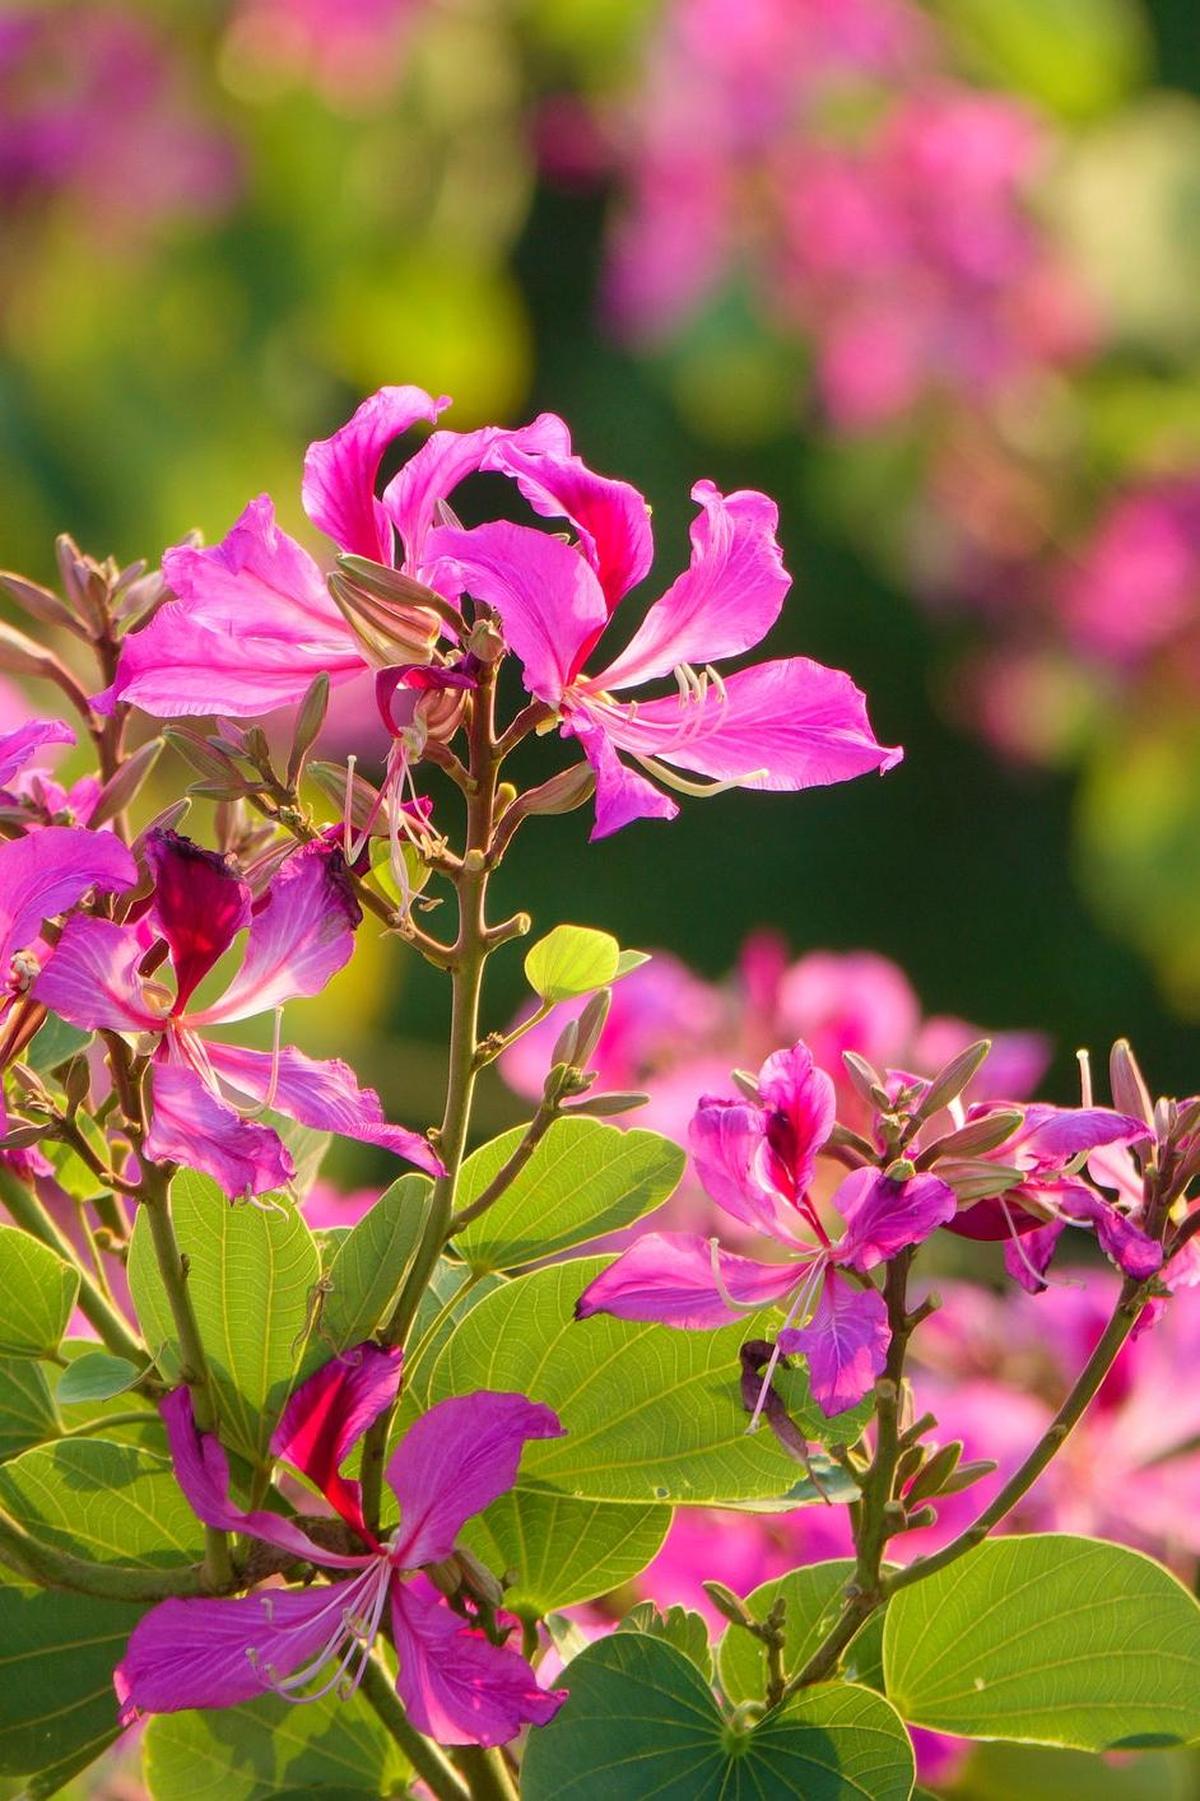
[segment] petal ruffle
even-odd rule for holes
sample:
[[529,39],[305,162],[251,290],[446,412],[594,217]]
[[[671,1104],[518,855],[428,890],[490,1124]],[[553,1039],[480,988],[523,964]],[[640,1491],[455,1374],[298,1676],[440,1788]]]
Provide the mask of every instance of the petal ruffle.
[[887,1309],[882,1296],[873,1288],[858,1290],[839,1280],[831,1270],[827,1273],[815,1311],[805,1327],[784,1329],[779,1336],[779,1346],[786,1354],[801,1353],[807,1360],[811,1393],[824,1414],[829,1418],[859,1403],[883,1371],[890,1342]]
[[207,1041],[205,1048],[210,1064],[222,1081],[257,1102],[268,1101],[278,1111],[315,1130],[325,1130],[388,1150],[436,1177],[444,1167],[424,1135],[386,1121],[378,1095],[373,1089],[360,1087],[352,1070],[342,1060],[313,1060],[294,1047],[284,1047],[277,1059],[268,1053]]
[[195,989],[231,945],[238,932],[250,922],[252,898],[250,889],[224,857],[170,831],[158,830],[147,835],[145,851],[155,883],[152,920],[169,946],[177,983],[177,1008],[181,1011]]
[[758,789],[791,791],[840,782],[873,771],[885,772],[900,762],[902,751],[880,746],[871,730],[864,696],[847,675],[803,657],[762,663],[731,675],[720,689],[711,684],[701,701],[672,697],[637,704],[636,711],[616,704],[594,710],[615,745],[636,755],[649,755],[707,777]]
[[518,430],[489,426],[463,433],[447,430],[434,431],[399,471],[384,491],[382,506],[401,537],[406,567],[424,572],[429,535],[438,524],[438,502],[447,502],[461,482],[484,468],[505,472],[503,457],[510,444],[530,451],[560,449],[565,428],[554,416],[544,414]]
[[868,1167],[853,1172],[842,1181],[831,1201],[845,1222],[846,1230],[837,1252],[838,1262],[865,1273],[928,1237],[938,1227],[955,1218],[958,1204],[953,1190],[934,1174],[919,1174],[903,1182],[896,1182],[877,1170]]
[[345,425],[327,439],[310,444],[305,458],[302,497],[307,517],[343,551],[390,565],[393,559],[392,531],[388,515],[374,491],[380,463],[390,443],[420,421],[432,424],[449,403],[448,397],[436,399],[416,386],[406,385],[384,387],[364,401]]
[[295,998],[318,994],[352,956],[355,930],[361,918],[340,850],[319,839],[288,855],[261,901],[254,907],[243,963],[223,997],[188,1022],[195,1025],[228,1023],[268,1012]]
[[530,1665],[516,1651],[495,1645],[448,1608],[422,1580],[393,1586],[393,1627],[398,1660],[397,1690],[411,1725],[440,1744],[500,1745],[515,1737],[525,1724],[546,1725],[566,1698],[566,1690],[542,1690]]
[[701,1184],[712,1200],[731,1216],[773,1238],[795,1251],[804,1223],[793,1204],[771,1183],[767,1123],[762,1108],[746,1103],[704,1098],[689,1124],[688,1146]]
[[18,839],[0,843],[0,969],[6,970],[12,955],[38,938],[42,923],[78,903],[91,888],[111,893],[131,886],[138,880],[136,863],[128,849],[112,833],[95,833],[72,827],[50,826]]
[[775,1303],[801,1282],[806,1267],[803,1263],[767,1264],[714,1248],[711,1241],[695,1234],[653,1233],[642,1236],[586,1287],[576,1304],[576,1317],[582,1319],[601,1312],[629,1320],[655,1322],[683,1329],[712,1329],[741,1319],[741,1311]]
[[636,820],[646,818],[674,819],[679,814],[679,806],[643,775],[622,762],[602,726],[581,710],[569,715],[564,725],[564,732],[577,738],[592,768],[595,779],[595,821],[590,837],[592,842],[602,839]]
[[816,1156],[828,1139],[836,1118],[836,1091],[831,1077],[816,1065],[808,1045],[800,1042],[767,1058],[758,1072],[757,1082],[762,1104],[769,1114],[768,1135],[773,1152],[783,1166],[793,1193],[801,1196],[813,1180]]
[[382,1347],[369,1341],[342,1352],[313,1373],[293,1392],[271,1442],[272,1454],[297,1468],[352,1527],[365,1536],[360,1484],[339,1475],[341,1465],[365,1430],[395,1400],[400,1385],[403,1355],[401,1347]]
[[455,594],[466,592],[497,610],[507,644],[523,666],[526,687],[532,695],[557,708],[582,659],[608,620],[608,607],[594,571],[576,548],[533,528],[496,521],[466,531],[443,527],[429,534],[427,573],[433,584]]
[[64,1019],[84,1030],[107,1029],[121,1032],[162,1031],[165,1019],[146,1003],[144,983],[137,970],[147,948],[134,928],[79,914],[67,922],[35,985],[36,998]]
[[777,537],[778,509],[763,493],[741,490],[724,497],[709,480],[696,483],[691,494],[703,509],[691,528],[691,565],[649,610],[629,645],[594,682],[599,689],[615,690],[665,676],[681,664],[703,665],[738,655],[759,643],[776,621],[792,580],[784,569]]
[[1103,1146],[1147,1142],[1153,1135],[1142,1121],[1105,1108],[1061,1108],[1045,1104],[1037,1104],[1026,1109],[1023,1123],[1011,1140],[994,1153],[997,1160],[1036,1170],[1057,1170],[1075,1157]]
[[257,716],[302,700],[315,676],[324,670],[334,681],[362,673],[366,666],[359,647],[326,589],[320,570],[305,550],[277,526],[271,499],[264,495],[251,502],[221,543],[206,549],[179,545],[164,556],[163,572],[177,599],[158,610],[146,628],[125,638],[115,682],[99,704],[125,699],[158,717],[206,715],[217,709],[231,717]]
[[155,1160],[176,1162],[210,1176],[232,1201],[284,1188],[294,1173],[292,1159],[275,1132],[260,1123],[242,1119],[234,1109],[214,1095],[194,1070],[181,1064],[161,1062],[154,1066],[152,1077],[152,1121],[146,1140],[146,1153]]
[[482,1391],[438,1402],[407,1431],[389,1461],[385,1475],[400,1505],[400,1525],[392,1556],[400,1567],[414,1568],[450,1557],[462,1525],[513,1486],[525,1445],[531,1441],[562,1436],[565,1430],[551,1409],[516,1393]]
[[76,734],[67,724],[55,719],[31,719],[11,731],[0,733],[0,788],[7,788],[37,751],[48,744],[74,744]]

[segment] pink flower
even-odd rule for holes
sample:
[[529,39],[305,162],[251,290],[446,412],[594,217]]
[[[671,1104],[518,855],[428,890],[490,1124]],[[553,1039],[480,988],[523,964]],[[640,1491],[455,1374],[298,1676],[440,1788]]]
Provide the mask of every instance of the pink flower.
[[[39,1001],[83,1029],[103,1028],[148,1038],[153,1046],[153,1117],[145,1148],[151,1157],[183,1163],[210,1175],[231,1198],[279,1189],[293,1174],[292,1159],[274,1130],[245,1115],[272,1108],[316,1130],[329,1130],[391,1151],[436,1174],[441,1166],[427,1141],[415,1132],[386,1123],[376,1092],[360,1088],[350,1068],[338,1061],[318,1062],[277,1040],[283,1006],[291,999],[318,993],[350,956],[359,913],[338,851],[320,842],[291,853],[260,900],[223,858],[169,832],[157,831],[148,837],[145,851],[156,881],[149,913],[135,925],[79,916],[69,922],[36,991]],[[274,1052],[247,1050],[202,1036],[203,1030],[264,1014],[275,1013],[277,1038]],[[190,1005],[195,990],[246,927],[248,934],[241,967],[217,1001],[198,1009]],[[174,994],[142,972],[149,952],[166,955],[175,978]]]
[[[952,1189],[928,1173],[897,1182],[872,1167],[855,1170],[840,1184],[831,1201],[844,1222],[843,1236],[832,1242],[807,1192],[815,1156],[833,1125],[833,1089],[828,1076],[814,1067],[806,1046],[770,1057],[759,1074],[760,1102],[702,1101],[692,1126],[691,1147],[700,1179],[716,1204],[739,1222],[755,1226],[785,1259],[766,1263],[721,1250],[716,1242],[691,1234],[647,1234],[613,1262],[580,1296],[576,1314],[583,1319],[598,1311],[690,1329],[710,1329],[736,1320],[742,1312],[787,1299],[787,1313],[775,1353],[801,1352],[807,1359],[812,1393],[827,1416],[841,1412],[861,1399],[883,1368],[890,1336],[885,1305],[875,1286],[851,1286],[837,1273],[844,1269],[863,1276],[952,1219],[957,1206]],[[796,1316],[808,1316],[806,1326],[792,1327]],[[774,1359],[764,1379],[763,1397],[774,1366]]]
[[[777,509],[765,495],[746,490],[724,496],[708,481],[691,490],[702,511],[693,526],[691,565],[649,610],[628,646],[595,676],[584,671],[618,603],[647,565],[648,540],[626,541],[628,516],[606,520],[611,531],[593,555],[521,526],[497,522],[466,531],[443,527],[431,534],[428,553],[433,580],[445,592],[468,592],[496,609],[531,694],[553,710],[564,736],[577,738],[596,775],[596,839],[640,818],[673,818],[679,808],[644,775],[687,793],[706,792],[678,772],[697,774],[716,785],[792,791],[894,767],[903,753],[879,746],[868,723],[865,698],[845,674],[800,657],[755,665],[721,679],[710,666],[755,646],[776,621],[789,585],[776,539]],[[662,699],[621,699],[622,692],[673,675],[678,691]],[[541,485],[542,456],[524,457],[527,479]]]
[[1188,477],[1137,488],[1119,496],[1102,517],[1089,542],[1080,548],[1059,575],[1056,594],[1074,642],[1107,662],[1128,667],[1168,643],[1194,620],[1200,596],[1200,478],[1194,473]]
[[359,1484],[340,1475],[341,1466],[368,1427],[396,1398],[402,1353],[366,1343],[323,1366],[294,1393],[272,1441],[272,1452],[307,1478],[364,1548],[338,1553],[311,1539],[301,1524],[271,1512],[244,1512],[230,1499],[228,1463],[217,1439],[197,1433],[187,1389],[176,1390],[161,1404],[177,1478],[199,1519],[216,1528],[248,1534],[338,1576],[308,1588],[264,1588],[236,1599],[166,1600],[136,1626],[114,1679],[124,1718],[191,1708],[233,1706],[273,1692],[298,1701],[357,1688],[388,1607],[398,1660],[397,1689],[412,1726],[442,1743],[500,1745],[530,1722],[543,1724],[554,1715],[565,1694],[542,1690],[526,1660],[479,1629],[477,1612],[453,1612],[421,1570],[450,1560],[462,1525],[512,1487],[525,1443],[561,1435],[563,1429],[552,1411],[517,1394],[482,1391],[439,1403],[407,1430],[385,1471],[400,1510],[400,1522],[382,1543],[364,1522]]

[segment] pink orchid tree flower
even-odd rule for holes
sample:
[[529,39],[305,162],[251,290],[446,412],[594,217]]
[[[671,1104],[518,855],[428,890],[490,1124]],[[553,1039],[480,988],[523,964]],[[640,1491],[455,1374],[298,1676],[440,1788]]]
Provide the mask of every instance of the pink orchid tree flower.
[[[1103,1107],[1062,1108],[1039,1103],[1025,1108],[1022,1123],[997,1147],[984,1153],[981,1159],[1017,1173],[1010,1187],[961,1211],[950,1229],[965,1237],[1005,1241],[1005,1261],[1009,1274],[1030,1292],[1038,1292],[1061,1235],[1068,1226],[1092,1228],[1104,1253],[1125,1273],[1141,1281],[1156,1273],[1163,1261],[1162,1245],[1145,1233],[1119,1201],[1108,1199],[1085,1181],[1080,1173],[1088,1158],[1102,1148],[1145,1144],[1153,1136],[1142,1121]],[[998,1108],[989,1103],[968,1108],[967,1123],[984,1119]]]
[[[428,549],[432,578],[443,590],[470,594],[494,608],[532,696],[550,709],[564,736],[576,738],[593,769],[596,785],[596,840],[639,818],[674,818],[679,807],[655,782],[688,793],[708,793],[735,786],[792,792],[894,767],[903,753],[878,745],[868,721],[865,698],[846,674],[800,657],[761,663],[722,678],[711,665],[752,649],[776,621],[790,585],[777,540],[778,509],[766,496],[749,490],[723,495],[707,480],[691,490],[702,511],[691,529],[691,565],[649,610],[628,646],[595,676],[584,671],[641,558],[623,557],[620,579],[606,584],[604,567],[572,545],[520,525],[494,521],[469,531],[443,526],[431,533]],[[649,700],[621,698],[627,690],[674,676],[676,692]]]
[[[279,1041],[282,1010],[290,999],[317,994],[349,959],[360,914],[338,849],[319,841],[290,853],[259,900],[225,859],[165,830],[147,837],[145,854],[156,883],[147,914],[135,924],[78,916],[69,921],[36,990],[38,1000],[76,1026],[125,1033],[152,1046],[152,1118],[145,1149],[152,1158],[181,1163],[211,1176],[230,1198],[258,1195],[284,1186],[294,1174],[294,1162],[275,1130],[247,1115],[272,1109],[304,1125],[382,1147],[436,1175],[442,1166],[422,1135],[386,1121],[377,1093],[360,1087],[352,1071],[340,1060],[318,1061]],[[263,1014],[276,1016],[276,1042],[273,1051],[249,1050],[209,1038],[206,1031]],[[249,928],[241,966],[219,999],[199,1008],[193,1004],[194,992],[245,928]],[[174,992],[145,973],[146,956],[167,961],[174,976]]]
[[803,1043],[769,1057],[759,1073],[757,1101],[703,1099],[692,1121],[690,1144],[697,1171],[711,1199],[733,1218],[762,1232],[780,1261],[760,1261],[721,1250],[717,1241],[692,1234],[646,1234],[586,1287],[575,1309],[581,1319],[600,1312],[687,1329],[711,1329],[737,1320],[743,1312],[786,1301],[786,1314],[751,1423],[756,1426],[779,1355],[800,1352],[807,1359],[812,1396],[829,1417],[860,1401],[883,1368],[890,1339],[886,1306],[876,1287],[846,1279],[864,1276],[952,1219],[957,1208],[953,1190],[937,1176],[924,1173],[899,1182],[872,1167],[855,1170],[841,1183],[831,1200],[845,1227],[840,1238],[832,1240],[808,1192],[818,1154],[834,1125],[834,1086]]
[[199,1519],[218,1530],[246,1533],[328,1573],[332,1579],[306,1588],[266,1587],[235,1599],[170,1599],[153,1608],[136,1626],[114,1680],[126,1724],[145,1713],[234,1706],[273,1693],[297,1702],[356,1691],[389,1608],[397,1662],[396,1688],[412,1726],[443,1744],[499,1745],[528,1723],[545,1724],[557,1710],[566,1693],[544,1690],[523,1656],[486,1636],[476,1612],[455,1612],[423,1571],[452,1559],[461,1526],[512,1487],[527,1442],[560,1436],[564,1430],[552,1410],[519,1394],[483,1391],[437,1403],[404,1434],[387,1465],[386,1478],[400,1507],[400,1523],[382,1540],[365,1523],[360,1486],[339,1472],[366,1429],[397,1399],[403,1353],[367,1342],[324,1365],[293,1394],[271,1442],[272,1452],[310,1482],[362,1549],[337,1552],[308,1534],[302,1523],[265,1511],[244,1512],[231,1498],[228,1462],[217,1438],[197,1432],[187,1389],[176,1389],[161,1404],[177,1479]]

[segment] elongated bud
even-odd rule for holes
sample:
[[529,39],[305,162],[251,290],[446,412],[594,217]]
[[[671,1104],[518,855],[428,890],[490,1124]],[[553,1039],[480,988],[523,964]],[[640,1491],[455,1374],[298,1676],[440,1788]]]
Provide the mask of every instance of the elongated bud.
[[377,668],[430,663],[447,613],[461,632],[461,621],[435,592],[397,571],[363,558],[342,556],[338,560],[338,569],[328,577],[328,590],[363,649],[369,662]]
[[901,1456],[897,1463],[895,1475],[896,1490],[902,1490],[904,1486],[921,1467],[925,1457],[924,1447],[912,1444]]
[[612,988],[604,988],[591,996],[578,1018],[578,1035],[576,1051],[574,1060],[581,1064],[586,1064],[595,1051],[607,1021],[612,1001]]
[[703,1580],[702,1586],[716,1610],[729,1622],[753,1632],[759,1624],[750,1613],[745,1603],[727,1586],[716,1580]]
[[1118,1112],[1143,1121],[1153,1132],[1155,1126],[1155,1117],[1153,1103],[1136,1058],[1128,1040],[1122,1038],[1115,1041],[1110,1054],[1110,1081],[1113,1104]]
[[575,1064],[578,1039],[578,1021],[570,1020],[563,1028],[557,1038],[551,1054],[551,1065],[553,1069],[561,1065],[570,1067]]
[[570,1114],[586,1114],[597,1117],[615,1116],[648,1104],[650,1096],[644,1093],[630,1092],[613,1092],[590,1096],[567,1109]]
[[877,1105],[876,1095],[882,1091],[882,1078],[867,1060],[854,1051],[847,1050],[842,1053],[842,1060],[851,1084],[867,1104],[873,1107]]
[[0,621],[0,668],[10,673],[38,676],[56,680],[59,673],[66,675],[65,667],[57,657],[13,626]]
[[920,1163],[923,1168],[929,1168],[940,1158],[980,1157],[1004,1144],[1023,1123],[1024,1113],[1020,1108],[997,1109],[938,1139],[921,1153]]
[[210,783],[230,782],[236,790],[244,786],[244,776],[230,754],[210,739],[204,739],[182,728],[166,727],[162,734],[164,740]]
[[937,1173],[954,1191],[961,1207],[971,1205],[977,1201],[1002,1194],[1022,1181],[1024,1172],[1017,1168],[988,1161],[969,1158],[949,1159],[939,1161]]
[[958,1493],[994,1472],[999,1467],[994,1460],[977,1460],[969,1462],[960,1463],[951,1475],[942,1482],[940,1492],[943,1496]]
[[69,1110],[72,1114],[86,1103],[90,1092],[91,1074],[86,1056],[76,1055],[68,1064],[62,1078],[64,1090]]
[[520,809],[522,815],[555,815],[567,813],[585,803],[594,791],[594,774],[589,764],[581,762],[555,775],[539,786],[520,795],[509,811],[513,813]]
[[288,788],[294,789],[302,775],[307,757],[324,724],[328,708],[330,685],[328,674],[321,672],[315,677],[306,694],[298,712],[287,768],[286,781]]
[[53,627],[67,630],[77,637],[87,637],[77,618],[58,596],[48,589],[14,572],[0,571],[0,585],[24,611],[41,623]]
[[951,1477],[957,1466],[964,1447],[961,1441],[952,1441],[933,1453],[913,1481],[905,1498],[908,1506],[936,1496],[943,1491],[944,1483]]
[[991,1041],[985,1038],[968,1045],[945,1065],[932,1080],[917,1110],[916,1117],[923,1120],[928,1118],[960,1096],[985,1062],[992,1048]]
[[751,1072],[740,1069],[733,1069],[731,1073],[731,1079],[734,1085],[744,1097],[753,1104],[759,1104],[761,1097],[759,1086],[757,1080]]
[[91,828],[95,829],[115,818],[136,799],[160,758],[165,742],[164,738],[157,737],[148,741],[129,757],[102,788],[89,821]]
[[345,764],[314,760],[308,766],[307,774],[342,816],[345,810],[347,791],[350,797],[350,817],[353,830],[357,833],[369,830],[376,836],[386,836],[388,828],[387,815],[382,806],[380,792],[372,783]]
[[21,1123],[14,1126],[0,1138],[0,1150],[16,1150],[28,1148],[38,1143],[52,1133],[47,1126],[41,1124]]

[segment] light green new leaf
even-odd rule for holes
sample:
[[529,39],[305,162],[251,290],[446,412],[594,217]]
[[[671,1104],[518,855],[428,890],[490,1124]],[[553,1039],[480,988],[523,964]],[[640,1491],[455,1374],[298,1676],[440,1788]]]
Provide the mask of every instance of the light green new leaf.
[[56,1351],[79,1293],[79,1274],[44,1244],[13,1227],[0,1225],[0,1355],[38,1357],[51,1355]]
[[845,1683],[814,1687],[737,1736],[722,1716],[703,1676],[681,1651],[657,1638],[622,1632],[593,1644],[570,1663],[564,1677],[570,1696],[551,1724],[530,1733],[522,1771],[523,1801],[651,1801],[764,1801],[768,1797],[798,1796],[810,1801],[908,1801],[915,1776],[912,1750],[901,1720],[880,1695]]
[[[316,1316],[315,1291],[321,1273],[317,1245],[305,1222],[285,1197],[270,1197],[270,1206],[230,1205],[210,1179],[182,1171],[171,1186],[175,1231],[188,1266],[189,1293],[213,1374],[221,1419],[228,1442],[256,1461],[263,1459]],[[143,1210],[136,1222],[128,1262],[129,1282],[144,1337],[167,1381],[179,1382],[181,1365],[173,1317],[157,1266],[148,1217]]]
[[43,1368],[33,1360],[1,1358],[0,1363],[0,1463],[35,1445],[58,1436],[62,1426]]
[[408,1272],[426,1226],[433,1184],[421,1175],[407,1175],[394,1182],[369,1211],[342,1239],[327,1268],[328,1290],[310,1342],[307,1362],[312,1368],[333,1353],[364,1341],[387,1315]]
[[0,1577],[0,1775],[23,1775],[65,1768],[66,1773],[99,1754],[118,1734],[117,1710],[112,1678],[130,1633],[146,1609],[77,1595],[34,1588]]
[[80,1029],[54,1015],[49,1015],[30,1043],[24,1060],[36,1073],[43,1075],[50,1074],[68,1061],[91,1042],[91,1033]]
[[70,1405],[107,1400],[128,1391],[139,1379],[143,1371],[125,1359],[100,1351],[86,1353],[73,1361],[63,1373],[57,1386],[57,1399],[61,1405]]
[[662,1640],[671,1645],[694,1664],[710,1686],[712,1679],[712,1651],[707,1623],[701,1615],[678,1604],[661,1611],[649,1600],[634,1606],[619,1622],[618,1631],[636,1632]]
[[764,1336],[778,1318],[760,1313],[714,1332],[688,1332],[600,1315],[576,1322],[573,1308],[583,1288],[611,1260],[589,1257],[519,1276],[481,1299],[448,1338],[431,1371],[424,1364],[418,1378],[425,1404],[483,1387],[524,1392],[556,1409],[566,1435],[527,1447],[518,1486],[593,1501],[711,1505],[767,1502],[791,1507],[822,1498],[766,1427],[750,1436],[739,1389],[738,1349],[745,1339]]
[[[855,1568],[852,1560],[837,1560],[804,1566],[759,1586],[745,1598],[747,1609],[756,1620],[764,1620],[780,1595],[786,1600],[784,1670],[789,1677],[799,1671],[830,1630],[840,1612],[845,1586]],[[761,1641],[744,1629],[731,1624],[723,1634],[718,1651],[718,1669],[722,1690],[732,1703],[765,1698],[767,1679],[766,1651]],[[872,1688],[883,1688],[882,1653],[883,1618],[880,1613],[858,1634],[845,1658],[847,1679]]]
[[632,1507],[624,1504],[584,1501],[522,1489],[501,1497],[481,1516],[465,1524],[459,1539],[498,1575],[515,1570],[516,1579],[506,1592],[505,1606],[525,1617],[534,1617],[608,1593],[639,1574],[661,1550],[673,1513],[668,1506]]
[[340,1795],[380,1796],[403,1793],[406,1767],[390,1737],[360,1694],[345,1702],[333,1692],[322,1699],[295,1706],[274,1695],[236,1707],[157,1716],[149,1724],[144,1741],[143,1772],[152,1801],[277,1801],[282,1793],[319,1797],[331,1790]]
[[611,983],[618,976],[621,956],[619,942],[609,934],[592,928],[564,924],[556,927],[531,948],[524,961],[525,975],[533,991],[547,1003],[557,1004],[583,996]]
[[0,1467],[0,1505],[41,1542],[96,1563],[166,1567],[199,1561],[204,1549],[204,1532],[175,1481],[169,1460],[139,1446],[90,1437],[66,1440],[29,1450]]
[[918,1725],[968,1737],[1013,1739],[1094,1751],[1170,1745],[1200,1738],[1200,1607],[1172,1575],[1150,1559],[1124,1547],[1066,1535],[1050,1534],[988,1541],[962,1559],[892,1597],[884,1627],[884,1660],[888,1694],[905,1718]]
[[[455,1237],[455,1249],[473,1269],[481,1271],[520,1267],[627,1226],[667,1200],[683,1173],[685,1155],[681,1149],[657,1133],[638,1129],[623,1131],[592,1118],[557,1119],[502,1197]],[[459,1207],[468,1206],[484,1192],[518,1147],[525,1130],[518,1127],[476,1151],[462,1167],[457,1197]]]

